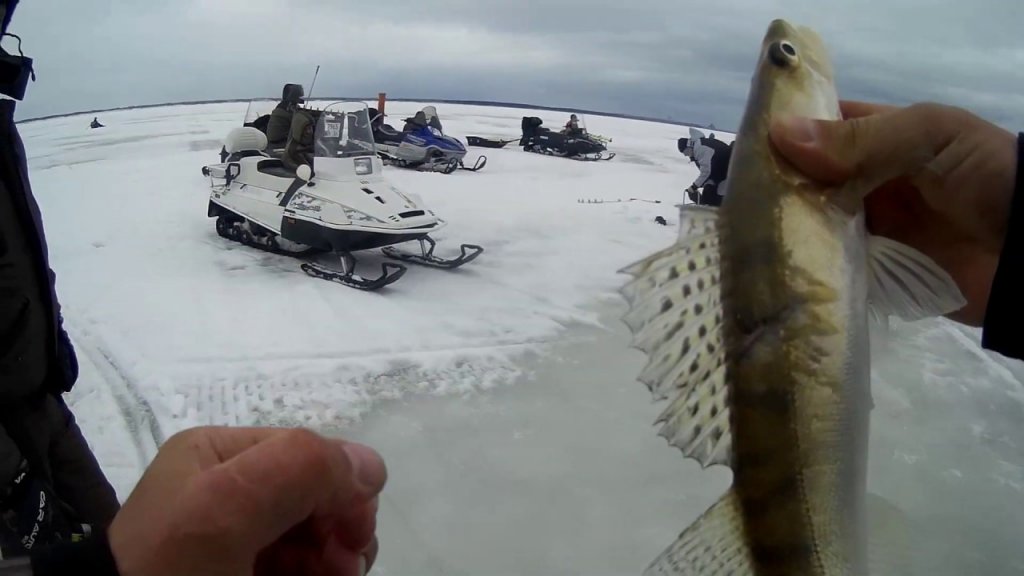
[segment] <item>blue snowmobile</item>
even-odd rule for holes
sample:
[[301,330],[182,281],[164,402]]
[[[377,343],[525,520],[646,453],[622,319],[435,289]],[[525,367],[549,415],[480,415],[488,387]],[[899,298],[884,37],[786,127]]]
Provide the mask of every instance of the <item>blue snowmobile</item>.
[[369,109],[371,124],[378,154],[385,164],[424,171],[438,172],[449,174],[461,169],[475,172],[483,168],[488,160],[485,156],[479,156],[472,167],[464,165],[467,149],[458,139],[444,134],[441,123],[434,106],[427,106],[407,120],[401,132],[384,122],[384,116],[375,109]]

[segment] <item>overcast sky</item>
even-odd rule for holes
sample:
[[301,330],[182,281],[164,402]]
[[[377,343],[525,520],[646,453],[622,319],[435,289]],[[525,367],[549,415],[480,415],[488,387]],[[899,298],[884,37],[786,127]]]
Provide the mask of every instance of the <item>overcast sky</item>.
[[[179,101],[277,96],[285,82],[309,85],[316,65],[322,65],[314,96],[369,96],[385,90],[392,97],[481,99],[596,109],[671,118],[731,129],[738,125],[764,29],[775,16],[816,28],[830,48],[842,97],[904,104],[924,99],[962,105],[1012,130],[1024,128],[1024,6],[1019,0],[952,1],[948,0],[699,0],[396,0],[359,3],[343,0],[21,0],[10,31],[23,36],[25,53],[35,59],[38,78],[19,109],[18,118],[128,105]],[[3,45],[11,51],[15,41],[6,38]]]

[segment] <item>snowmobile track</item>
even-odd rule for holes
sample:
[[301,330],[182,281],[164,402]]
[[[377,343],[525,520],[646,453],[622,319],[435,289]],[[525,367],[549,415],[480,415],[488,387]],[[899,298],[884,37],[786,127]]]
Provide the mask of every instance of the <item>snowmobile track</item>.
[[155,415],[151,405],[141,392],[132,378],[128,376],[111,354],[90,334],[84,331],[78,330],[75,344],[77,350],[84,353],[92,362],[103,378],[103,384],[114,398],[118,409],[131,435],[133,444],[140,463],[140,471],[148,466],[166,439],[165,435]]

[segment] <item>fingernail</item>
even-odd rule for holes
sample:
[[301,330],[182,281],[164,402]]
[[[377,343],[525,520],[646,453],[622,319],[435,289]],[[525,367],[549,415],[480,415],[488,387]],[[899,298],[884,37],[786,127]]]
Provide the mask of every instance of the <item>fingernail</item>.
[[817,124],[811,119],[804,117],[792,115],[787,115],[779,118],[776,122],[777,126],[791,142],[801,144],[814,144],[818,139]]
[[358,443],[346,442],[342,446],[351,463],[356,480],[369,496],[378,493],[383,487],[386,481],[387,474],[384,462],[380,455],[370,447]]

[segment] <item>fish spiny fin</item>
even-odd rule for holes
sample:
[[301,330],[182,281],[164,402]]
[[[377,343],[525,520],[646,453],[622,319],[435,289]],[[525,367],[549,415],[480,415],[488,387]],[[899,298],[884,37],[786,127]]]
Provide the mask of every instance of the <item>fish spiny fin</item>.
[[744,537],[739,500],[731,489],[715,504],[684,531],[674,543],[655,559],[645,571],[643,576],[695,576],[718,575],[750,576],[755,573]]
[[673,446],[682,450],[685,455],[698,461],[705,468],[715,464],[730,466],[732,451],[727,388],[724,384],[725,365],[721,365],[699,385],[682,392],[657,419],[664,423],[658,434],[664,438]]
[[966,300],[950,275],[925,255],[908,246],[880,236],[868,235],[869,302],[881,315],[895,315],[904,320],[910,321],[948,314],[960,309],[966,304]]
[[631,307],[624,318],[633,335],[632,344],[649,355],[648,361],[638,377],[650,390],[655,400],[673,399],[655,423],[662,423],[659,435],[705,467],[715,464],[728,465],[731,459],[731,437],[729,426],[728,394],[725,377],[717,220],[717,211],[709,208],[687,206],[680,209],[680,238],[673,246],[627,268],[635,277],[622,291]]

